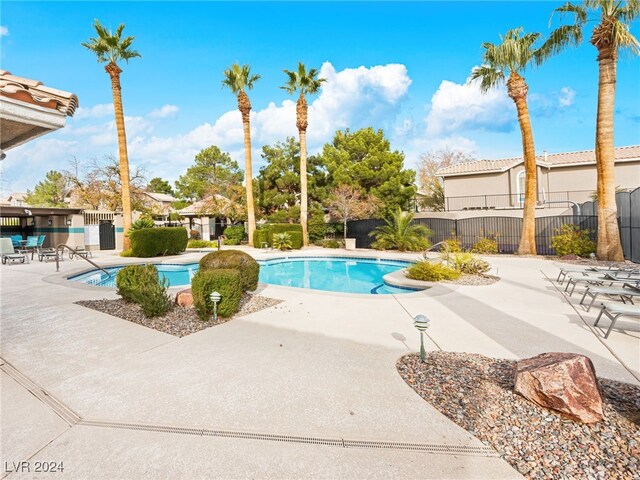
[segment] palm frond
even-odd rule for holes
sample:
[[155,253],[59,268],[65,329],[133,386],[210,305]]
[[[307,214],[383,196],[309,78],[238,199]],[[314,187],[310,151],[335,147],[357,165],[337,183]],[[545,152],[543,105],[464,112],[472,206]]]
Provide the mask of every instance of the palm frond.
[[469,83],[476,80],[480,80],[480,90],[484,93],[497,86],[505,81],[505,75],[503,71],[499,69],[486,65],[474,68],[469,79]]
[[552,56],[559,53],[569,46],[577,46],[582,42],[583,36],[583,30],[582,25],[575,24],[573,25],[563,25],[555,29],[549,36],[542,46],[534,52],[535,60],[537,65],[541,65],[546,60]]
[[635,20],[640,14],[640,0],[627,0],[626,4],[619,9],[617,17],[620,20],[629,23]]
[[287,90],[291,94],[299,91],[301,95],[312,94],[316,93],[318,91],[325,79],[321,78],[320,79],[316,78],[319,73],[318,69],[311,69],[307,71],[305,65],[301,62],[298,63],[297,71],[283,70],[288,77],[286,84],[280,88]]
[[550,26],[554,14],[557,13],[563,16],[566,14],[573,14],[575,23],[582,25],[586,23],[587,19],[587,14],[586,1],[585,6],[576,4],[572,4],[571,2],[567,2],[567,3],[557,8],[553,11],[549,21]]
[[640,54],[640,43],[630,31],[628,24],[620,21],[616,21],[613,23],[612,38],[612,44],[618,49],[627,49],[634,55]]
[[131,36],[122,39],[122,35],[125,25],[121,23],[113,34],[101,25],[99,21],[95,18],[93,26],[97,34],[97,38],[89,38],[89,41],[80,44],[96,54],[98,62],[111,62],[116,63],[121,60],[128,62],[131,58],[141,57],[140,53],[131,49],[135,37]]
[[241,91],[252,89],[255,83],[261,78],[259,74],[251,75],[250,66],[245,64],[241,66],[237,63],[235,63],[223,72],[222,87],[227,87],[236,95]]

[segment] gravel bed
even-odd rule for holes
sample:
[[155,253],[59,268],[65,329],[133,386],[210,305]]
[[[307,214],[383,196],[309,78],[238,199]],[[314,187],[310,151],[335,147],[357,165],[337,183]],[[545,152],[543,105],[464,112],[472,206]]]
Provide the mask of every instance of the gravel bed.
[[638,268],[638,264],[630,261],[617,262],[611,261],[592,260],[590,259],[570,256],[560,257],[549,256],[544,258],[555,262],[588,267],[589,266],[616,268]]
[[640,479],[640,387],[606,379],[599,379],[605,402],[605,420],[589,425],[574,422],[552,411],[544,409],[513,393],[515,362],[510,360],[500,360],[473,354],[442,352],[431,352],[423,365],[418,354],[405,355],[397,361],[397,369],[402,377],[417,393],[454,422],[500,453],[502,457],[528,479]]
[[165,315],[151,318],[145,317],[139,305],[119,299],[112,300],[104,299],[98,300],[78,301],[77,304],[151,328],[166,333],[179,337],[183,337],[212,326],[221,324],[233,319],[271,307],[283,301],[276,299],[243,293],[240,303],[240,309],[234,316],[227,318],[218,317],[217,322],[200,320],[194,309],[181,307],[174,304]]
[[445,280],[438,282],[445,284],[451,284],[469,286],[485,286],[494,284],[498,282],[500,278],[496,276],[486,275],[474,275],[462,274],[458,279],[454,280]]

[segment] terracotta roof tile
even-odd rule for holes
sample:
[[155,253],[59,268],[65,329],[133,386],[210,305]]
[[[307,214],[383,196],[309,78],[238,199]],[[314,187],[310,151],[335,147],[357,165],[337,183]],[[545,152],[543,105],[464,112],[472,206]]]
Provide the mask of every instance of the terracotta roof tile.
[[[456,164],[440,169],[435,173],[440,176],[451,176],[467,174],[495,172],[505,171],[523,162],[521,157],[496,160],[480,160]],[[595,163],[595,150],[583,150],[585,151],[567,152],[543,155],[537,155],[536,160],[538,164],[551,168],[568,165],[587,164]],[[615,148],[615,153],[616,161],[624,161],[636,159],[640,160],[640,145],[633,145],[631,146],[619,147]]]
[[36,105],[46,108],[55,109],[68,116],[72,116],[78,106],[78,99],[76,95],[68,92],[45,86],[39,81],[11,75],[9,71],[0,70],[0,95]]

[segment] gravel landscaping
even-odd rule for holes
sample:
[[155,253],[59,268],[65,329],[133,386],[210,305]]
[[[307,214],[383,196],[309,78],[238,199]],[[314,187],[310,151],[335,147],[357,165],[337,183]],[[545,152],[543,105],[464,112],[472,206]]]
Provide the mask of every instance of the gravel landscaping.
[[599,378],[605,404],[605,420],[590,425],[573,422],[552,411],[544,409],[513,393],[515,362],[510,360],[500,360],[473,354],[441,352],[431,352],[423,365],[418,354],[404,355],[396,364],[401,376],[417,393],[454,422],[500,453],[504,459],[526,477],[532,479],[640,479],[640,386]]
[[218,324],[224,323],[230,320],[274,306],[282,302],[282,300],[244,293],[240,302],[240,309],[234,316],[227,318],[218,317],[217,322],[200,320],[193,308],[186,308],[175,305],[163,316],[148,318],[144,316],[139,305],[119,299],[112,300],[104,299],[98,300],[78,301],[77,304],[151,328],[166,333],[179,337],[183,337]]
[[490,275],[474,275],[462,274],[458,279],[454,280],[443,280],[438,283],[449,284],[469,286],[484,286],[491,285],[497,283],[500,279],[499,277]]

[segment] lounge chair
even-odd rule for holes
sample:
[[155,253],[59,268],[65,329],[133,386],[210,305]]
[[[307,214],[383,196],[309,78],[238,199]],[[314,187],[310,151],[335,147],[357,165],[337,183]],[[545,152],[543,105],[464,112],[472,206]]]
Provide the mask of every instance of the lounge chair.
[[22,244],[23,239],[21,235],[11,235],[10,239],[14,248],[18,248],[22,247],[23,243]]
[[46,235],[41,235],[38,237],[37,244],[37,248],[39,254],[43,249],[44,248],[43,245],[46,238]]
[[31,259],[33,259],[35,251],[38,251],[38,236],[28,236],[25,245],[18,250],[19,253],[23,253],[27,254],[31,253]]
[[89,250],[85,250],[85,247],[77,247],[73,250],[69,250],[69,259],[72,260],[75,255],[85,258],[92,258],[92,252]]
[[[582,275],[578,274],[567,274],[568,280],[565,290],[571,297],[578,283],[584,283],[596,286],[602,286],[607,285],[611,286],[616,285],[623,285],[626,283],[633,286],[640,286],[640,277],[636,278],[632,277],[616,277],[610,274],[604,274],[601,272],[591,274],[583,273]],[[569,291],[570,286],[571,290]]]
[[9,259],[12,263],[20,260],[20,263],[25,263],[25,259],[28,261],[27,255],[23,253],[16,253],[14,249],[12,239],[8,238],[2,238],[0,241],[0,250],[1,254],[2,264],[6,264]]
[[602,309],[593,326],[597,326],[603,315],[607,316],[611,321],[611,323],[604,337],[607,339],[617,319],[621,316],[626,316],[640,318],[640,305],[635,305],[621,304],[617,303],[613,304],[608,303],[603,305]]
[[621,287],[613,286],[596,286],[588,285],[579,304],[583,304],[587,296],[591,297],[591,301],[585,310],[588,312],[598,296],[600,295],[619,296],[623,303],[627,303],[627,299],[632,304],[634,304],[633,297],[640,297],[640,289],[627,284],[626,284]]

